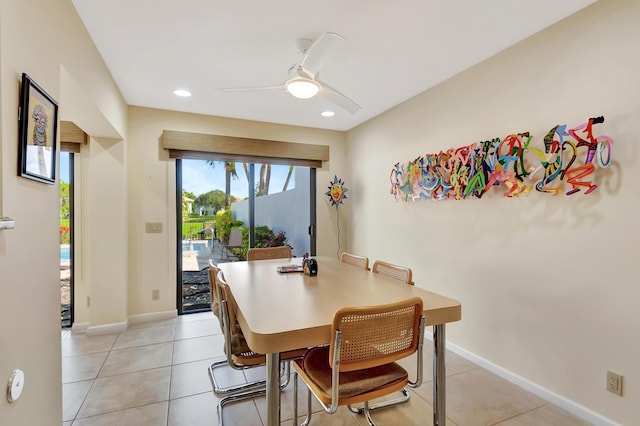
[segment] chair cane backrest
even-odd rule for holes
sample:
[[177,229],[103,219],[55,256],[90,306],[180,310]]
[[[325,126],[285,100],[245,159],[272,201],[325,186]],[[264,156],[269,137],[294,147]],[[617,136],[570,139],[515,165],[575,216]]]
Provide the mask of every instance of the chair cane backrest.
[[247,261],[257,260],[276,259],[283,259],[292,258],[292,251],[291,247],[287,246],[278,246],[276,247],[256,248],[252,248],[248,249],[246,257]]
[[408,356],[417,350],[420,342],[420,334],[423,305],[422,299],[415,297],[406,300],[384,305],[365,307],[349,307],[338,310],[334,316],[332,327],[332,336],[341,336],[332,341],[329,353],[330,357],[329,362],[334,366],[334,350],[339,344],[339,371],[344,372],[364,369],[387,364]]
[[412,276],[412,269],[378,260],[373,263],[372,272],[377,273],[399,280],[408,284],[413,285]]
[[342,252],[340,261],[357,267],[362,268],[369,271],[369,260],[367,257],[351,254],[346,252]]
[[[220,303],[225,305],[226,313],[224,320],[227,320],[228,329],[231,336],[240,332],[239,325],[238,327],[236,314],[237,310],[235,301],[227,283],[223,275],[222,271],[219,271],[217,278],[217,283],[220,290]],[[226,336],[226,338],[230,338],[230,336]]]
[[217,276],[220,269],[215,265],[211,259],[209,261],[208,275],[210,294],[210,303],[211,309],[215,316],[219,318],[219,313],[220,293],[219,288],[217,282]]

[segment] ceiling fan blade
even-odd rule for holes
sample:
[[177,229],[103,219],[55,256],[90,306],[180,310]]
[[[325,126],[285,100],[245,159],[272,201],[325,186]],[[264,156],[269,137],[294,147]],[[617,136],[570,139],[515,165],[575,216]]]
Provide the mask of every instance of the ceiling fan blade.
[[341,35],[331,32],[327,32],[323,34],[304,52],[299,64],[301,66],[312,75],[314,75],[318,72],[324,61],[327,55],[333,48],[336,44],[344,39]]
[[252,87],[225,88],[220,88],[216,90],[227,92],[251,91],[266,91],[277,92],[286,91],[286,84],[283,84],[278,85],[274,86]]
[[361,108],[357,103],[345,95],[323,82],[316,80],[320,84],[321,88],[319,92],[320,95],[338,106],[352,113],[358,112]]

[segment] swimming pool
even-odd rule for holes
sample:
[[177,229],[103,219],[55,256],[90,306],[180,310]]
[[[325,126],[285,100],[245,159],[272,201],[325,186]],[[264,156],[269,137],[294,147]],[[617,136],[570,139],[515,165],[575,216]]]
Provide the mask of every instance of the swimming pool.
[[195,252],[196,255],[203,256],[208,256],[211,251],[208,240],[194,240],[190,241],[182,241],[182,249],[183,253],[188,252]]
[[70,247],[68,246],[62,246],[61,244],[60,249],[60,260],[63,261],[70,261]]

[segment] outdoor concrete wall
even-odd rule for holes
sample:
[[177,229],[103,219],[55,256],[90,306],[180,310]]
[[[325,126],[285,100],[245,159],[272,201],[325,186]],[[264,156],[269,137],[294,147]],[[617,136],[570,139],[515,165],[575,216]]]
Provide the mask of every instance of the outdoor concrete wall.
[[[416,285],[462,301],[462,321],[447,327],[447,337],[458,346],[597,413],[625,425],[638,424],[640,400],[640,351],[638,303],[640,299],[638,245],[640,230],[637,219],[640,203],[636,181],[640,180],[638,129],[640,121],[640,25],[640,2],[633,0],[610,0],[600,2],[348,132],[347,158],[367,166],[351,168],[346,181],[351,184],[348,239],[351,252],[412,267]],[[601,186],[593,194],[554,197],[538,193],[513,199],[489,194],[481,200],[396,202],[390,194],[389,173],[396,162],[407,162],[419,156],[523,131],[531,131],[537,145],[555,124],[578,125],[599,114],[606,118],[596,132],[614,138],[613,163],[608,169],[596,169],[595,182]],[[623,398],[604,390],[607,369],[625,375]]]
[[[294,171],[295,177],[295,188],[280,192],[255,198],[255,226],[269,226],[276,235],[280,231],[285,231],[288,243],[293,249],[293,256],[300,257],[305,253],[310,252],[310,246],[308,230],[310,223],[310,205],[309,200],[310,168],[296,167]],[[243,221],[247,227],[249,218],[248,214],[249,200],[242,200],[231,204],[231,208],[234,219]]]

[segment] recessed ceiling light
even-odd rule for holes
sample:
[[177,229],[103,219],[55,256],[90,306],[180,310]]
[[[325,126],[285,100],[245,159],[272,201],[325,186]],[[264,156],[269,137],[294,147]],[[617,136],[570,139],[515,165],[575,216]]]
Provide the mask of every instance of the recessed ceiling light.
[[323,112],[320,114],[324,117],[331,117],[335,115],[335,112],[328,110]]
[[189,97],[191,96],[191,92],[188,91],[183,89],[178,89],[174,91],[174,94],[181,97]]

